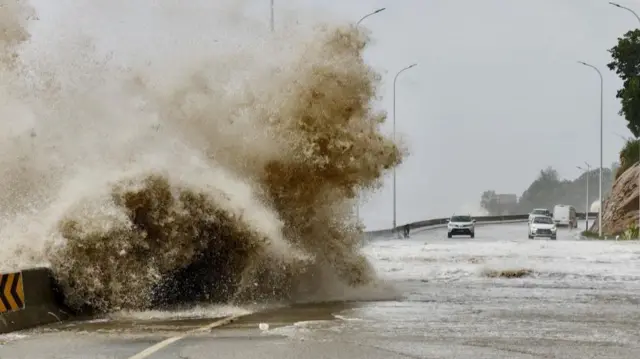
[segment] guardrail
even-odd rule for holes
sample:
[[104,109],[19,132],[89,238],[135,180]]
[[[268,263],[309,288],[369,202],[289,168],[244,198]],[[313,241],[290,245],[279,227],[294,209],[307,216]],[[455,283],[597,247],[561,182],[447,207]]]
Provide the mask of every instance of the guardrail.
[[[477,223],[490,222],[502,222],[525,221],[528,219],[529,214],[518,214],[516,215],[490,216],[473,216]],[[441,218],[432,219],[416,222],[408,223],[411,230],[441,226],[446,224],[449,217]],[[393,235],[393,229],[382,229],[384,230],[367,231],[365,233],[368,238]],[[591,219],[597,218],[598,212],[588,212],[588,218]],[[585,220],[585,212],[581,213],[576,213],[576,217],[580,220]],[[401,230],[407,224],[397,225],[397,230]]]

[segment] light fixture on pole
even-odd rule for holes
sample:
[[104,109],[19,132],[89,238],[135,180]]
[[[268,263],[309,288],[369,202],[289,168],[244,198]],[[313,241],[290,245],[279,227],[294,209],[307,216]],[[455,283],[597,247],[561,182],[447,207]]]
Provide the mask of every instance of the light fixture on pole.
[[[385,10],[387,8],[380,8],[368,14],[367,14],[358,20],[356,24],[356,28],[358,27],[363,20],[371,16],[379,13]],[[361,200],[359,192],[356,197],[356,212],[357,220],[360,221],[360,204]]]
[[599,203],[600,207],[598,213],[598,223],[599,237],[602,237],[603,233],[602,213],[604,209],[603,202],[602,192],[603,180],[603,77],[601,71],[596,67],[592,65],[582,61],[578,61],[578,63],[591,68],[595,70],[598,74],[600,78],[600,159],[599,182]]
[[[418,64],[412,64],[402,69],[397,72],[394,78],[393,87],[393,139],[395,143],[396,137],[396,85],[398,77],[401,73],[414,67]],[[397,219],[397,213],[396,178],[396,169],[394,165],[393,172],[393,224],[392,222],[393,229],[393,233],[396,233]]]
[[379,13],[385,10],[387,8],[380,8],[368,14],[367,14],[358,20],[356,24],[356,27],[358,27],[363,20],[371,16]]
[[614,6],[628,11],[632,13],[638,20],[640,23],[640,16],[633,10],[627,7],[621,5],[617,3],[611,2],[608,3]]

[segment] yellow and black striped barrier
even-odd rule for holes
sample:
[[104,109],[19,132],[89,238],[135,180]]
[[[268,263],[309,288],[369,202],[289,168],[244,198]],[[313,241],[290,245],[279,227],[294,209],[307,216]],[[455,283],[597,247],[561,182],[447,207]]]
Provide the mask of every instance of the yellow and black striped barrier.
[[25,300],[22,271],[16,273],[0,274],[0,314],[21,310],[25,308]]
[[[61,290],[58,286],[50,269],[46,268],[31,268],[11,273],[0,273],[0,335],[7,333],[28,329],[69,319],[71,316],[64,304],[64,298]],[[1,353],[0,358],[4,359]]]

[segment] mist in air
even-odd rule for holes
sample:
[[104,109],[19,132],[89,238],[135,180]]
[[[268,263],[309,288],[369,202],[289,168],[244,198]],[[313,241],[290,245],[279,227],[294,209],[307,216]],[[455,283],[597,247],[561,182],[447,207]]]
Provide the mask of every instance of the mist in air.
[[[449,216],[454,212],[480,214],[479,203],[483,191],[521,195],[544,169],[551,165],[563,179],[574,180],[583,173],[575,167],[588,162],[595,167],[599,166],[600,107],[599,78],[595,71],[578,64],[578,60],[589,62],[599,67],[604,76],[604,167],[611,167],[625,141],[618,135],[629,136],[625,120],[617,114],[621,104],[614,94],[623,85],[618,77],[605,66],[611,59],[607,50],[615,45],[618,37],[639,25],[633,15],[599,0],[525,1],[483,0],[422,1],[412,0],[398,2],[380,1],[347,3],[333,0],[319,4],[310,0],[303,0],[299,7],[318,7],[340,19],[358,19],[372,8],[387,7],[384,12],[368,18],[361,24],[372,32],[372,42],[365,52],[365,60],[383,75],[377,107],[389,110],[389,120],[383,126],[384,132],[391,132],[393,97],[393,79],[397,71],[412,63],[418,63],[417,67],[399,75],[396,91],[396,128],[412,154],[397,169],[397,214],[399,223]],[[360,212],[368,228],[390,228],[392,221],[392,175],[386,174],[384,187],[368,199]],[[640,11],[638,1],[626,1],[625,5]]]

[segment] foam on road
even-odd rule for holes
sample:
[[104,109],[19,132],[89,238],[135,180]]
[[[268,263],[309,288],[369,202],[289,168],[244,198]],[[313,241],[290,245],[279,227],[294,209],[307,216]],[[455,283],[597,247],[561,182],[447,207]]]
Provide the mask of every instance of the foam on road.
[[[88,323],[60,325],[5,337],[5,344],[0,346],[0,358],[66,358],[71,359],[130,358],[163,341],[180,335],[181,340],[169,344],[145,357],[154,359],[177,358],[201,359],[216,358],[489,358],[519,359],[526,358],[628,358],[640,358],[640,311],[640,244],[636,242],[594,241],[577,240],[579,230],[560,229],[557,241],[544,239],[528,240],[525,223],[478,227],[475,239],[460,237],[448,239],[443,228],[414,233],[410,239],[387,239],[370,242],[364,249],[383,279],[397,288],[403,297],[393,302],[313,304],[249,315],[226,327],[184,336],[185,332],[212,323],[214,315],[203,315],[198,319],[189,319],[187,314],[155,313],[152,319],[140,315],[124,325],[123,318]],[[506,278],[494,274],[510,270],[525,270],[520,278]],[[259,330],[259,323],[269,323],[269,330]]]
[[[352,323],[350,331],[367,338],[378,337],[378,343],[386,342],[395,347],[398,338],[421,338],[423,344],[416,355],[443,358],[483,357],[490,358],[531,358],[535,357],[566,358],[638,358],[640,354],[638,323],[640,318],[640,245],[636,242],[579,240],[579,230],[560,229],[557,240],[527,239],[527,224],[523,223],[502,226],[478,227],[475,240],[464,237],[446,238],[446,230],[425,231],[407,240],[382,241],[365,247],[381,275],[399,284],[406,296],[404,301],[367,306],[352,311],[348,314],[364,321]],[[524,275],[518,278],[504,278],[500,274],[519,271]],[[387,318],[384,323],[375,318]]]
[[428,281],[476,281],[484,279],[488,271],[525,269],[533,272],[521,281],[534,283],[545,280],[556,282],[568,281],[587,282],[591,280],[603,281],[612,286],[616,284],[633,285],[640,282],[640,257],[637,242],[579,240],[579,230],[559,229],[557,241],[541,238],[531,240],[527,238],[527,227],[525,223],[498,226],[478,227],[474,239],[462,236],[447,239],[445,229],[440,229],[422,232],[407,240],[380,241],[364,248],[369,257],[373,259],[380,273],[390,279],[400,281],[411,280]]

